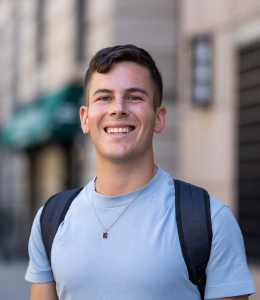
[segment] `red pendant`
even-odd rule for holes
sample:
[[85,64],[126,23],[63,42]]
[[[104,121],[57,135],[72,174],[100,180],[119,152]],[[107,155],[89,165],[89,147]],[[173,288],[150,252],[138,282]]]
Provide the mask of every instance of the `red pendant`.
[[103,238],[106,239],[108,235],[107,232],[104,232],[103,234]]

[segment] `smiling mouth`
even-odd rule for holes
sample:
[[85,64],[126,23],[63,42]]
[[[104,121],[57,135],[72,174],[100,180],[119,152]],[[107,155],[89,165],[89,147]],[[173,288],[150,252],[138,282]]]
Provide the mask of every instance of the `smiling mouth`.
[[132,126],[128,126],[126,127],[106,127],[105,130],[107,133],[112,134],[126,134],[131,132],[136,128]]

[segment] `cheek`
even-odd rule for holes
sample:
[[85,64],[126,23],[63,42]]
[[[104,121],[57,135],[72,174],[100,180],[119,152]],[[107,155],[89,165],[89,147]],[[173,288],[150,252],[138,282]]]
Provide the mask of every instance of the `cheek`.
[[155,124],[156,119],[156,115],[153,109],[150,106],[146,108],[142,115],[142,119],[146,121],[145,122],[149,127],[153,127]]
[[94,112],[93,110],[91,114],[90,112],[87,122],[88,122],[88,126],[91,132],[92,131],[97,131],[103,128],[102,126],[103,122],[103,117],[101,112],[102,111],[98,112],[95,110]]

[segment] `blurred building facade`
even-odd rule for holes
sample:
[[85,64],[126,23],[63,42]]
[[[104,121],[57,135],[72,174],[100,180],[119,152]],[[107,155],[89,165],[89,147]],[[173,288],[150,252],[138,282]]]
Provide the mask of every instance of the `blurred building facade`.
[[[259,291],[260,285],[260,149],[260,27],[260,2],[255,0],[225,0],[221,1],[193,0],[183,0],[181,6],[179,42],[179,93],[178,104],[180,122],[179,127],[179,177],[185,180],[206,188],[212,195],[228,204],[237,218],[243,234],[248,259]],[[256,294],[252,299],[259,299]]]
[[[2,72],[0,76],[0,120],[1,136],[0,169],[0,212],[3,216],[0,233],[0,256],[9,257],[16,257],[26,252],[28,236],[32,220],[37,210],[51,195],[62,190],[83,185],[95,175],[95,153],[88,137],[82,135],[78,121],[78,112],[74,113],[83,103],[83,79],[89,60],[99,49],[118,44],[136,44],[148,50],[154,57],[164,77],[164,100],[172,114],[176,115],[176,101],[177,9],[176,1],[163,0],[159,2],[144,0],[139,1],[89,0],[60,0],[56,1],[42,0],[1,0],[0,5],[0,64]],[[177,117],[169,119],[164,135],[155,138],[156,155],[158,163],[165,166],[170,173],[177,176],[176,135]]]
[[[179,178],[204,187],[214,196],[228,204],[239,221],[244,235],[248,258],[252,265],[254,276],[260,282],[260,272],[258,267],[260,260],[260,155],[259,147],[260,139],[260,70],[260,3],[256,0],[137,0],[55,0],[1,0],[0,5],[0,64],[2,72],[0,76],[0,126],[4,132],[20,132],[16,136],[10,133],[4,139],[5,146],[0,149],[0,214],[11,215],[16,221],[11,223],[9,217],[2,218],[5,230],[0,231],[0,238],[5,248],[0,251],[10,253],[9,249],[25,250],[31,219],[37,209],[54,193],[67,188],[83,185],[95,175],[94,150],[88,137],[84,137],[73,125],[78,126],[73,118],[72,104],[79,106],[82,101],[82,82],[89,60],[99,49],[118,44],[135,44],[148,50],[156,61],[163,75],[164,87],[164,102],[168,116],[165,130],[154,138],[155,161],[175,178]],[[45,120],[40,128],[33,133],[28,129],[34,128],[41,118],[37,105],[45,112]],[[13,240],[7,239],[11,231]],[[54,104],[48,110],[48,103]],[[29,133],[24,137],[21,131]],[[59,118],[63,113],[67,118]],[[43,130],[49,128],[48,134]]]

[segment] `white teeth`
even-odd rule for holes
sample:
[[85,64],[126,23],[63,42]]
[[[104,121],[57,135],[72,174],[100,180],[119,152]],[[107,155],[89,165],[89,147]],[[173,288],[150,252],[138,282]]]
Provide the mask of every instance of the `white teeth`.
[[110,134],[111,133],[129,133],[131,131],[129,127],[114,128],[108,127],[106,131]]

